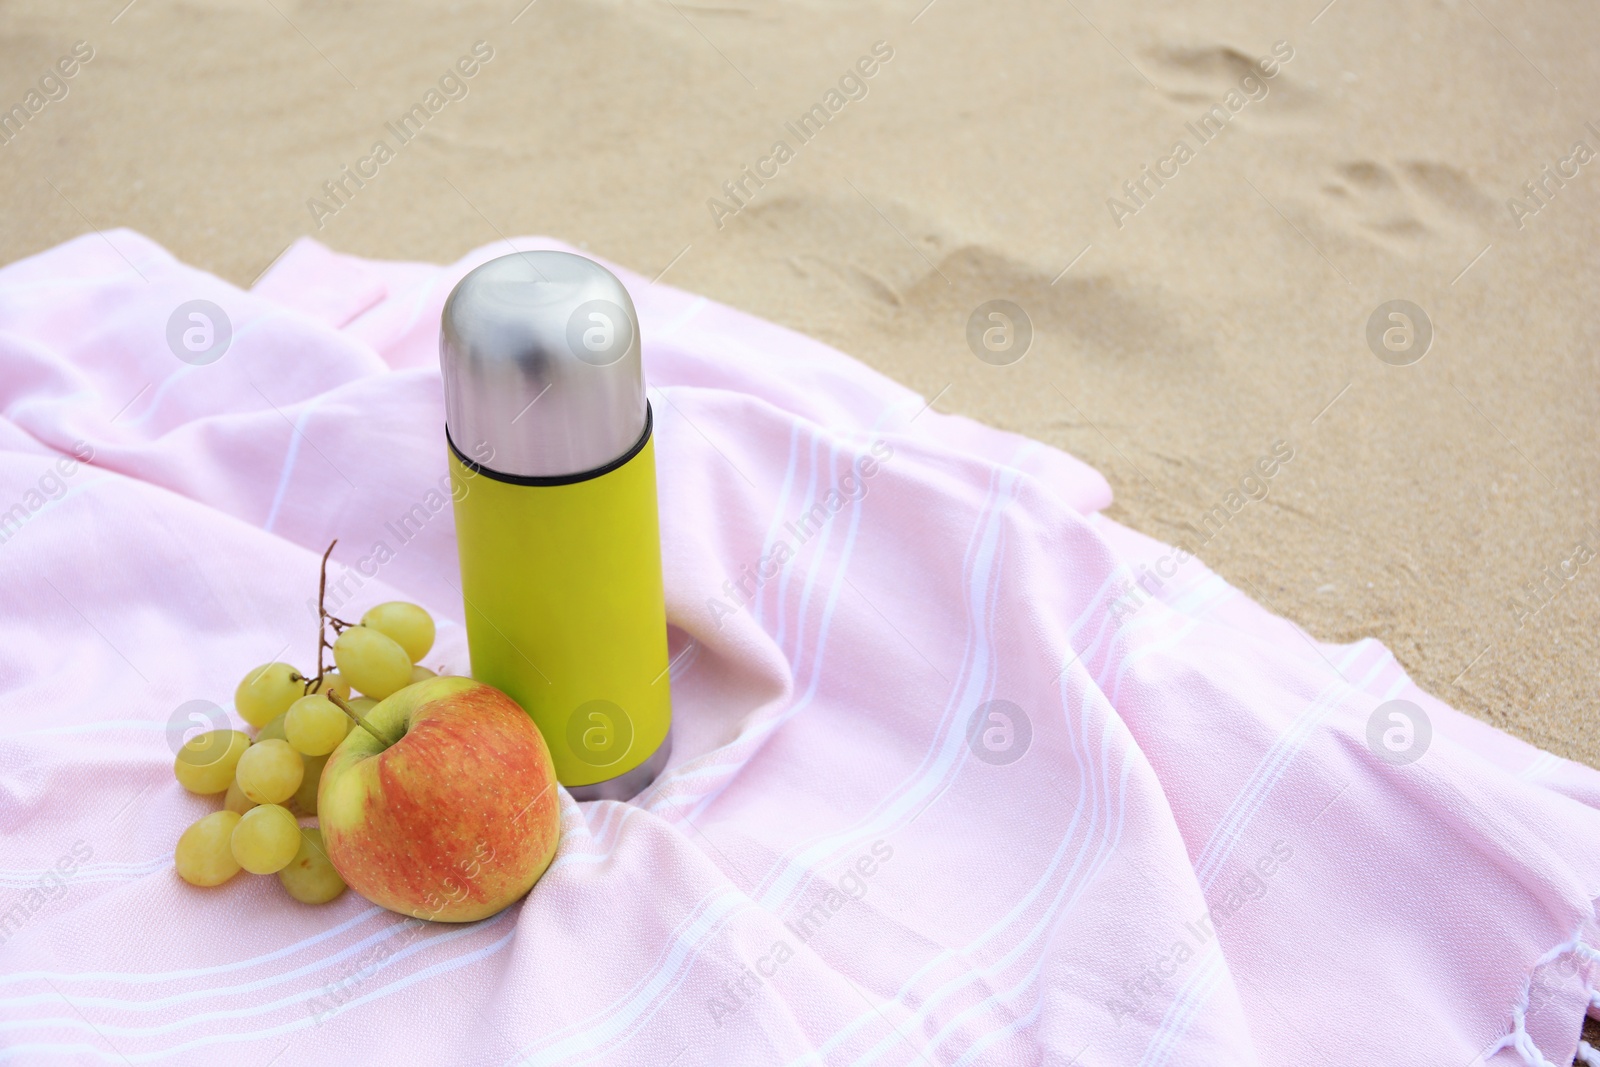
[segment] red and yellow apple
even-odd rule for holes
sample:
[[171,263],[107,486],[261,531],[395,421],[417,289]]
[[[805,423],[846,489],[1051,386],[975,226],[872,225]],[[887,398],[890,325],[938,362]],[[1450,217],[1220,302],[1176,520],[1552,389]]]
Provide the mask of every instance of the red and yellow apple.
[[556,772],[543,736],[523,709],[500,690],[466,677],[427,678],[387,697],[363,715],[367,728],[356,725],[330,756],[321,777],[317,807],[329,859],[350,888],[385,908],[417,918],[464,923],[493,915],[524,896],[549,866],[559,842],[560,818]]

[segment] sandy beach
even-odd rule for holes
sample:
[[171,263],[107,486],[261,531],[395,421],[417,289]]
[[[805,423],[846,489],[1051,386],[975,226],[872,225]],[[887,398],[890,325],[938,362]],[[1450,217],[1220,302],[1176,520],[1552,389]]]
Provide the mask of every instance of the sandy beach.
[[[1230,582],[1323,640],[1382,639],[1425,689],[1556,754],[1599,767],[1600,482],[1596,443],[1600,187],[1600,10],[1582,5],[1440,0],[1398,7],[1353,0],[1271,5],[919,1],[884,3],[511,2],[333,7],[297,2],[109,0],[94,4],[12,3],[0,19],[0,107],[24,113],[0,128],[0,176],[8,195],[0,257],[6,263],[94,229],[134,227],[188,261],[246,287],[301,233],[358,255],[443,262],[504,235],[541,233],[828,341],[953,411],[1060,446],[1105,471],[1117,495],[1108,515],[1159,539],[1189,544]],[[1034,335],[1024,358],[1002,365],[978,359],[968,342],[968,318],[992,299],[1020,306]],[[1392,320],[1379,308],[1401,299],[1423,312]]]

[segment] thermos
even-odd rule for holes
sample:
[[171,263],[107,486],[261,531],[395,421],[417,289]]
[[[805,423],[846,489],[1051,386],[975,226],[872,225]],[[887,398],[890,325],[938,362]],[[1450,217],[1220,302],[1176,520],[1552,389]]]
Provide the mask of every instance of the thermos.
[[670,756],[670,690],[651,413],[645,394],[638,324],[629,293],[612,273],[584,257],[550,250],[497,257],[468,273],[448,297],[442,315],[440,350],[463,598],[473,676],[508,693],[529,713],[549,744],[560,781],[578,800],[630,798],[654,779]]

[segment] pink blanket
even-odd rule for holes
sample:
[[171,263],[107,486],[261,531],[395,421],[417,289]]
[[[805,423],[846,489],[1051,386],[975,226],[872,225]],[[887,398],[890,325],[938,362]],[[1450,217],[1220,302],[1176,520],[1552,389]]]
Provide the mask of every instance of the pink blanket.
[[[170,725],[194,699],[227,704],[240,674],[269,658],[312,662],[317,555],[337,536],[331,602],[347,618],[387,598],[422,602],[442,623],[430,666],[466,670],[436,350],[440,305],[457,278],[508,246],[485,246],[449,267],[358,260],[301,240],[248,293],[189,267],[135,232],[91,234],[0,270],[0,842],[0,1061],[101,1063],[1193,1065],[1571,1063],[1597,980],[1600,775],[1510,738],[1421,692],[1380,644],[1320,645],[1181,553],[1100,516],[1111,491],[1096,471],[1050,447],[928,409],[925,400],[822,344],[615,267],[639,306],[656,427],[677,736],[671,769],[634,804],[564,802],[564,842],[526,902],[462,928],[407,921],[349,894],[321,909],[296,904],[268,877],[195,890],[171,870],[177,834],[216,802],[185,794],[171,778]],[[1261,479],[1292,450],[1265,442]]]

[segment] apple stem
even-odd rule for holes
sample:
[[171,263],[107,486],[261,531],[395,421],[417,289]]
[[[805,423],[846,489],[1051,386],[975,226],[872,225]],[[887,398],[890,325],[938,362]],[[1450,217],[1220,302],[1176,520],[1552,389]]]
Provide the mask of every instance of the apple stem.
[[393,743],[381,735],[368,724],[365,719],[357,714],[337,693],[330,690],[326,695],[329,700],[382,744],[383,748],[386,749]]

